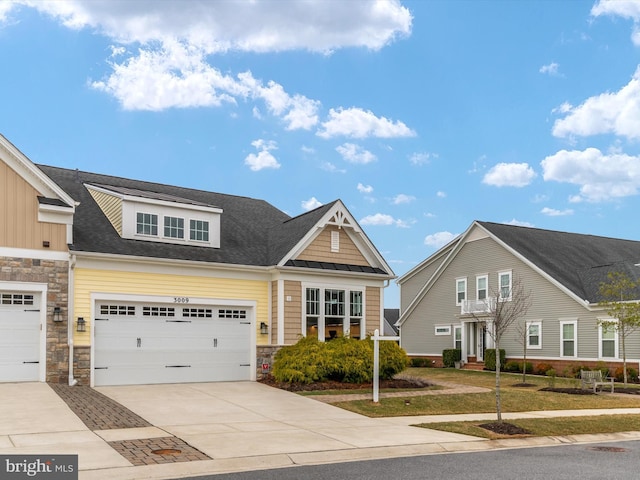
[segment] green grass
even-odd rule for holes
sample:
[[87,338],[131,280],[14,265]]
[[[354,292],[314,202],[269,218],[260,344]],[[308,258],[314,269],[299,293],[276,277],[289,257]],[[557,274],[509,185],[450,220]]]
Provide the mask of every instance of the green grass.
[[[410,368],[404,374],[433,380],[489,388],[491,392],[481,393],[430,395],[410,397],[382,398],[376,405],[370,400],[358,400],[336,403],[339,407],[371,417],[490,413],[496,413],[495,372],[464,371],[452,369],[424,368]],[[613,395],[606,393],[595,395],[575,395],[538,390],[549,385],[551,379],[541,376],[527,375],[526,382],[535,386],[525,387],[515,386],[522,381],[522,374],[501,373],[501,397],[502,413],[532,411],[631,408],[640,408],[640,395]],[[512,420],[508,422],[526,429],[536,436],[607,433],[640,430],[640,415],[606,415],[600,416]],[[478,426],[484,422],[452,422],[420,425],[426,428],[436,429],[486,438],[504,438]],[[554,387],[565,388],[580,388],[580,380],[556,377]]]
[[[529,431],[531,436],[561,436],[585,434],[614,433],[628,431],[640,431],[640,415],[603,415],[601,416],[566,417],[546,419],[523,419],[511,420],[507,422],[516,425]],[[462,434],[491,439],[506,438],[508,436],[496,434],[479,426],[487,422],[475,421],[471,422],[447,422],[415,425],[420,427]]]

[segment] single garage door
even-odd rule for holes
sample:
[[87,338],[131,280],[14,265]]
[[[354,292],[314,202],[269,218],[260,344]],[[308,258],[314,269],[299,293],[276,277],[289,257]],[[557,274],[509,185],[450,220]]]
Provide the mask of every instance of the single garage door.
[[0,382],[38,381],[40,369],[40,310],[39,305],[40,301],[39,294],[4,291],[0,291]]
[[226,381],[249,380],[251,376],[251,342],[252,326],[247,308],[237,308],[206,306],[179,306],[156,304],[99,302],[96,306],[97,317],[94,321],[94,385],[118,385]]

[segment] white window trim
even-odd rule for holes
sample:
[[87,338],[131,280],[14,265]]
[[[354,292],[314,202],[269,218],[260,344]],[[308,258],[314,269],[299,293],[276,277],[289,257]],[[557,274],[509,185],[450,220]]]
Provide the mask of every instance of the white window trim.
[[434,335],[437,336],[450,336],[452,333],[452,326],[450,325],[435,325],[434,328]]
[[[350,318],[360,318],[360,339],[365,339],[367,334],[366,325],[366,318],[367,314],[366,305],[366,287],[362,285],[324,284],[308,283],[301,284],[302,304],[301,313],[301,332],[303,336],[307,337],[307,328],[306,295],[307,289],[319,289],[319,309],[317,331],[318,329],[318,341],[325,341],[324,333],[325,329],[325,316],[331,317],[331,315],[325,315],[324,300],[326,290],[341,290],[345,292],[345,314],[343,317],[343,335],[350,334]],[[362,293],[362,317],[351,317],[350,304],[352,291],[358,291]]]
[[[560,358],[578,358],[578,319],[560,319],[560,332],[559,336],[560,342]],[[566,324],[574,324],[574,339],[573,337],[574,345],[574,355],[568,356],[563,354],[563,345],[564,341],[563,332],[563,326]]]
[[[513,278],[511,269],[507,271],[504,271],[498,272],[498,296],[500,300],[507,301],[511,301],[512,299]],[[502,292],[501,277],[508,274],[509,278],[509,294],[508,298],[503,298],[501,295]]]
[[476,300],[480,301],[479,294],[480,289],[479,288],[479,282],[481,279],[485,279],[485,297],[486,298],[482,300],[485,300],[489,298],[489,282],[487,273],[482,275],[477,275],[476,278]]
[[460,333],[460,342],[461,344],[460,349],[462,350],[463,339],[462,336],[463,332],[462,328],[463,329],[462,325],[454,325],[453,328],[453,348],[457,348],[456,343],[456,332],[459,331]]
[[[538,320],[534,321],[525,322],[526,334],[526,344],[528,350],[538,349],[542,349],[542,321]],[[539,341],[538,345],[530,345],[530,326],[538,326],[538,335]]]
[[[603,333],[604,325],[600,324],[598,326],[598,358],[610,360],[611,359],[619,359],[619,333],[616,325],[609,325],[606,327],[613,329],[615,333],[614,338],[614,357],[604,357],[603,354],[602,341],[603,343]],[[608,322],[617,323],[617,320],[612,318],[603,318],[597,320]]]
[[[461,306],[468,298],[467,278],[465,277],[461,277],[456,279],[455,286],[455,292],[456,306]],[[458,286],[461,281],[464,285],[464,288],[465,298],[461,301],[458,300]]]

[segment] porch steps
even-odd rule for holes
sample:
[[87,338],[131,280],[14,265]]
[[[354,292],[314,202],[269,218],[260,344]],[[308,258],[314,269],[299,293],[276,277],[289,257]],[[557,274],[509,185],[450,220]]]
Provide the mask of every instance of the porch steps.
[[469,370],[480,371],[484,370],[485,364],[482,362],[468,362],[463,365],[461,369],[464,370]]

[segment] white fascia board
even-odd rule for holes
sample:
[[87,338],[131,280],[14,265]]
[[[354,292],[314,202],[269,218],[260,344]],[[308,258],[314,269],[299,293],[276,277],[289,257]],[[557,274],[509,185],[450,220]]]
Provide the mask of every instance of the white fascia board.
[[400,285],[404,283],[422,270],[441,258],[446,256],[450,251],[454,244],[460,240],[462,236],[458,236],[452,241],[443,247],[442,247],[416,266],[404,274],[396,280],[396,284]]
[[89,252],[73,251],[72,253],[76,259],[76,267],[81,268],[88,268],[137,272],[141,271],[157,273],[176,274],[185,274],[185,269],[192,269],[191,275],[210,276],[212,271],[218,273],[224,272],[231,278],[254,279],[260,281],[270,280],[273,267],[251,266],[188,260],[169,259]]
[[0,247],[0,257],[25,258],[58,261],[70,261],[70,255],[68,251],[42,250],[36,250],[5,247]]
[[0,134],[0,147],[6,151],[9,155],[1,155],[0,149],[0,155],[5,162],[36,190],[43,196],[49,198],[56,198],[69,205],[73,211],[78,203],[72,198],[54,182],[47,176],[27,157],[9,141],[4,136]]
[[350,272],[354,275],[340,275],[341,271],[315,269],[295,267],[277,267],[273,273],[273,278],[293,281],[308,282],[322,282],[323,284],[346,285],[359,285],[363,284],[367,286],[380,287],[384,287],[386,282],[391,278],[378,274]]
[[121,199],[126,202],[149,204],[166,207],[176,208],[220,214],[223,213],[223,209],[218,207],[198,205],[187,203],[183,203],[176,201],[171,201],[156,199],[152,199],[144,197],[124,194],[105,188],[90,184],[84,184],[85,188],[110,195]]
[[[337,200],[333,208],[326,212],[323,216],[307,233],[280,261],[277,266],[282,268],[288,260],[296,257],[309,246],[319,233],[322,230],[328,225],[337,225],[346,232],[345,225],[352,231],[347,233],[352,241],[359,247],[360,251],[370,264],[376,265],[383,269],[391,274],[388,278],[397,278],[392,270],[366,235],[358,223],[341,201]],[[345,224],[337,224],[329,220],[338,213],[349,222]],[[357,234],[358,242],[354,238],[353,233]]]

